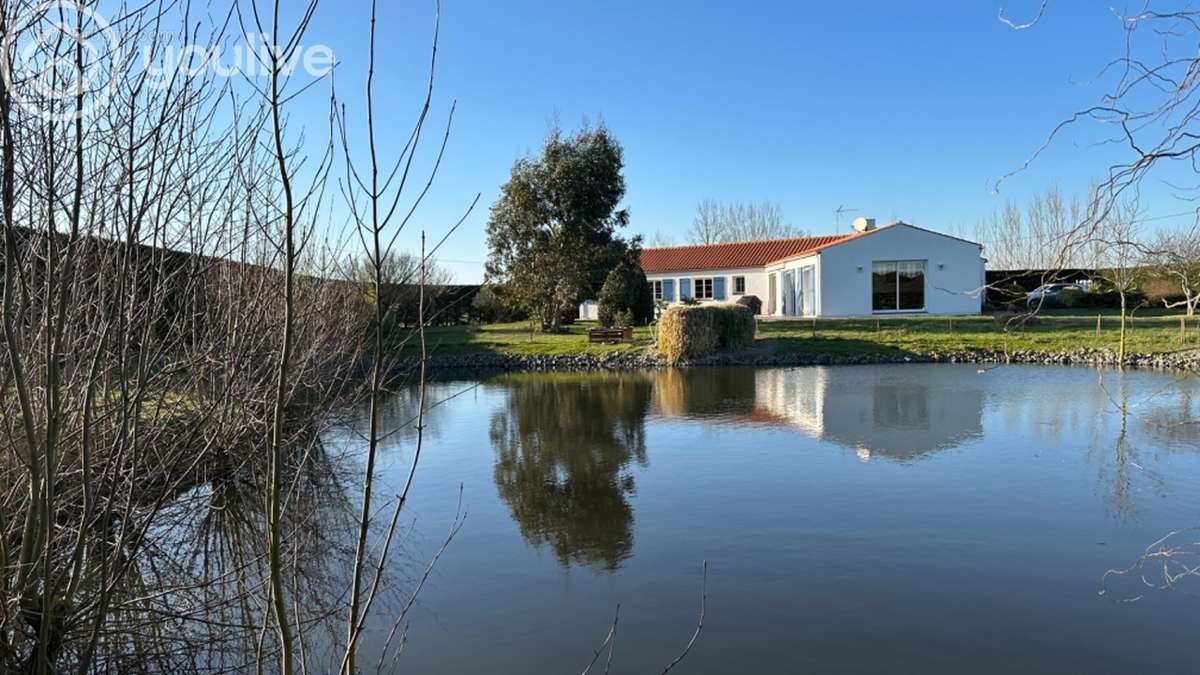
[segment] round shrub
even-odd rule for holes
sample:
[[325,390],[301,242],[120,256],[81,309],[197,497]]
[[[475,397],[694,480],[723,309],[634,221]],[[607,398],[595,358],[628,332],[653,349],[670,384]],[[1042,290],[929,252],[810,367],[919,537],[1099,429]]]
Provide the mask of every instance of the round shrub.
[[757,296],[751,295],[745,295],[736,300],[736,304],[748,307],[754,315],[760,315],[762,308],[762,301]]
[[603,326],[610,327],[624,321],[629,321],[628,325],[648,323],[654,317],[654,301],[652,291],[643,271],[637,266],[623,261],[611,270],[601,289],[598,300],[598,319]]

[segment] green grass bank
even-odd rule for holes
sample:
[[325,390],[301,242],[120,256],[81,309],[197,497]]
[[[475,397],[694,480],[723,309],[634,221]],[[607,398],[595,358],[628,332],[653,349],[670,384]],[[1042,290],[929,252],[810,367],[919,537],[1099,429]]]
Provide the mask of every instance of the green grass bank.
[[[944,317],[915,316],[842,319],[794,320],[760,320],[753,350],[765,353],[787,354],[802,353],[816,357],[925,355],[935,356],[968,351],[1053,353],[1086,349],[1116,349],[1119,341],[1119,316],[1114,312],[1056,310],[1040,313],[1032,323],[1003,330],[1002,322],[991,315]],[[429,328],[426,337],[429,353],[438,356],[468,356],[472,354],[505,354],[517,356],[602,356],[623,352],[646,352],[653,346],[653,327],[635,328],[633,342],[616,345],[588,343],[587,330],[596,324],[583,322],[570,326],[565,334],[546,334],[523,322],[474,326],[457,326]],[[1136,312],[1130,323],[1128,349],[1130,354],[1156,354],[1200,349],[1200,320],[1189,319],[1181,335],[1181,314],[1162,310]],[[413,340],[403,347],[401,354],[412,357],[417,353]]]

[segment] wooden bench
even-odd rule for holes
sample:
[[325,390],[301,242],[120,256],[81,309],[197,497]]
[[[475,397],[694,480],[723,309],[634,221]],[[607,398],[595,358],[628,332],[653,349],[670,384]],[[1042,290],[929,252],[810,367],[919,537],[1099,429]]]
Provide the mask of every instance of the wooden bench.
[[588,341],[591,343],[603,343],[616,344],[625,341],[632,341],[632,328],[625,328],[593,328],[588,330]]

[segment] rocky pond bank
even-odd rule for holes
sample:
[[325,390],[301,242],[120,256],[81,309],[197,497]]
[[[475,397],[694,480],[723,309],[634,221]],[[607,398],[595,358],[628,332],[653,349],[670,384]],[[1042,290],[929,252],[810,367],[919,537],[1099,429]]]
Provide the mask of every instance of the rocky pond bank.
[[[935,354],[907,353],[811,354],[803,352],[773,352],[762,350],[716,354],[679,363],[680,367],[744,365],[768,367],[777,366],[889,364],[894,363],[954,363],[1119,366],[1116,353],[1106,349],[1082,348],[1069,351],[1048,351],[1026,350],[1009,352],[981,350],[964,350]],[[540,372],[559,371],[618,371],[651,369],[669,367],[669,363],[643,351],[631,350],[600,355],[586,354],[526,355],[497,352],[456,355],[431,355],[427,364],[431,372],[476,371]],[[1129,367],[1182,371],[1200,371],[1200,350],[1126,355],[1123,365]],[[418,366],[416,358],[397,363],[396,370],[407,371]]]

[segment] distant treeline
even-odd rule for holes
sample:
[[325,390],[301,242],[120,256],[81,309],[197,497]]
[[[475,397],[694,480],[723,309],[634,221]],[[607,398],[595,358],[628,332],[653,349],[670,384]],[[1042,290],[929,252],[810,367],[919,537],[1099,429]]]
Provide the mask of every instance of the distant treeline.
[[[424,311],[428,325],[456,325],[472,320],[473,302],[483,286],[477,284],[431,284],[424,288]],[[407,327],[416,325],[421,312],[421,297],[420,286],[416,284],[392,284],[383,286],[382,293],[389,303],[390,319],[394,324]]]

